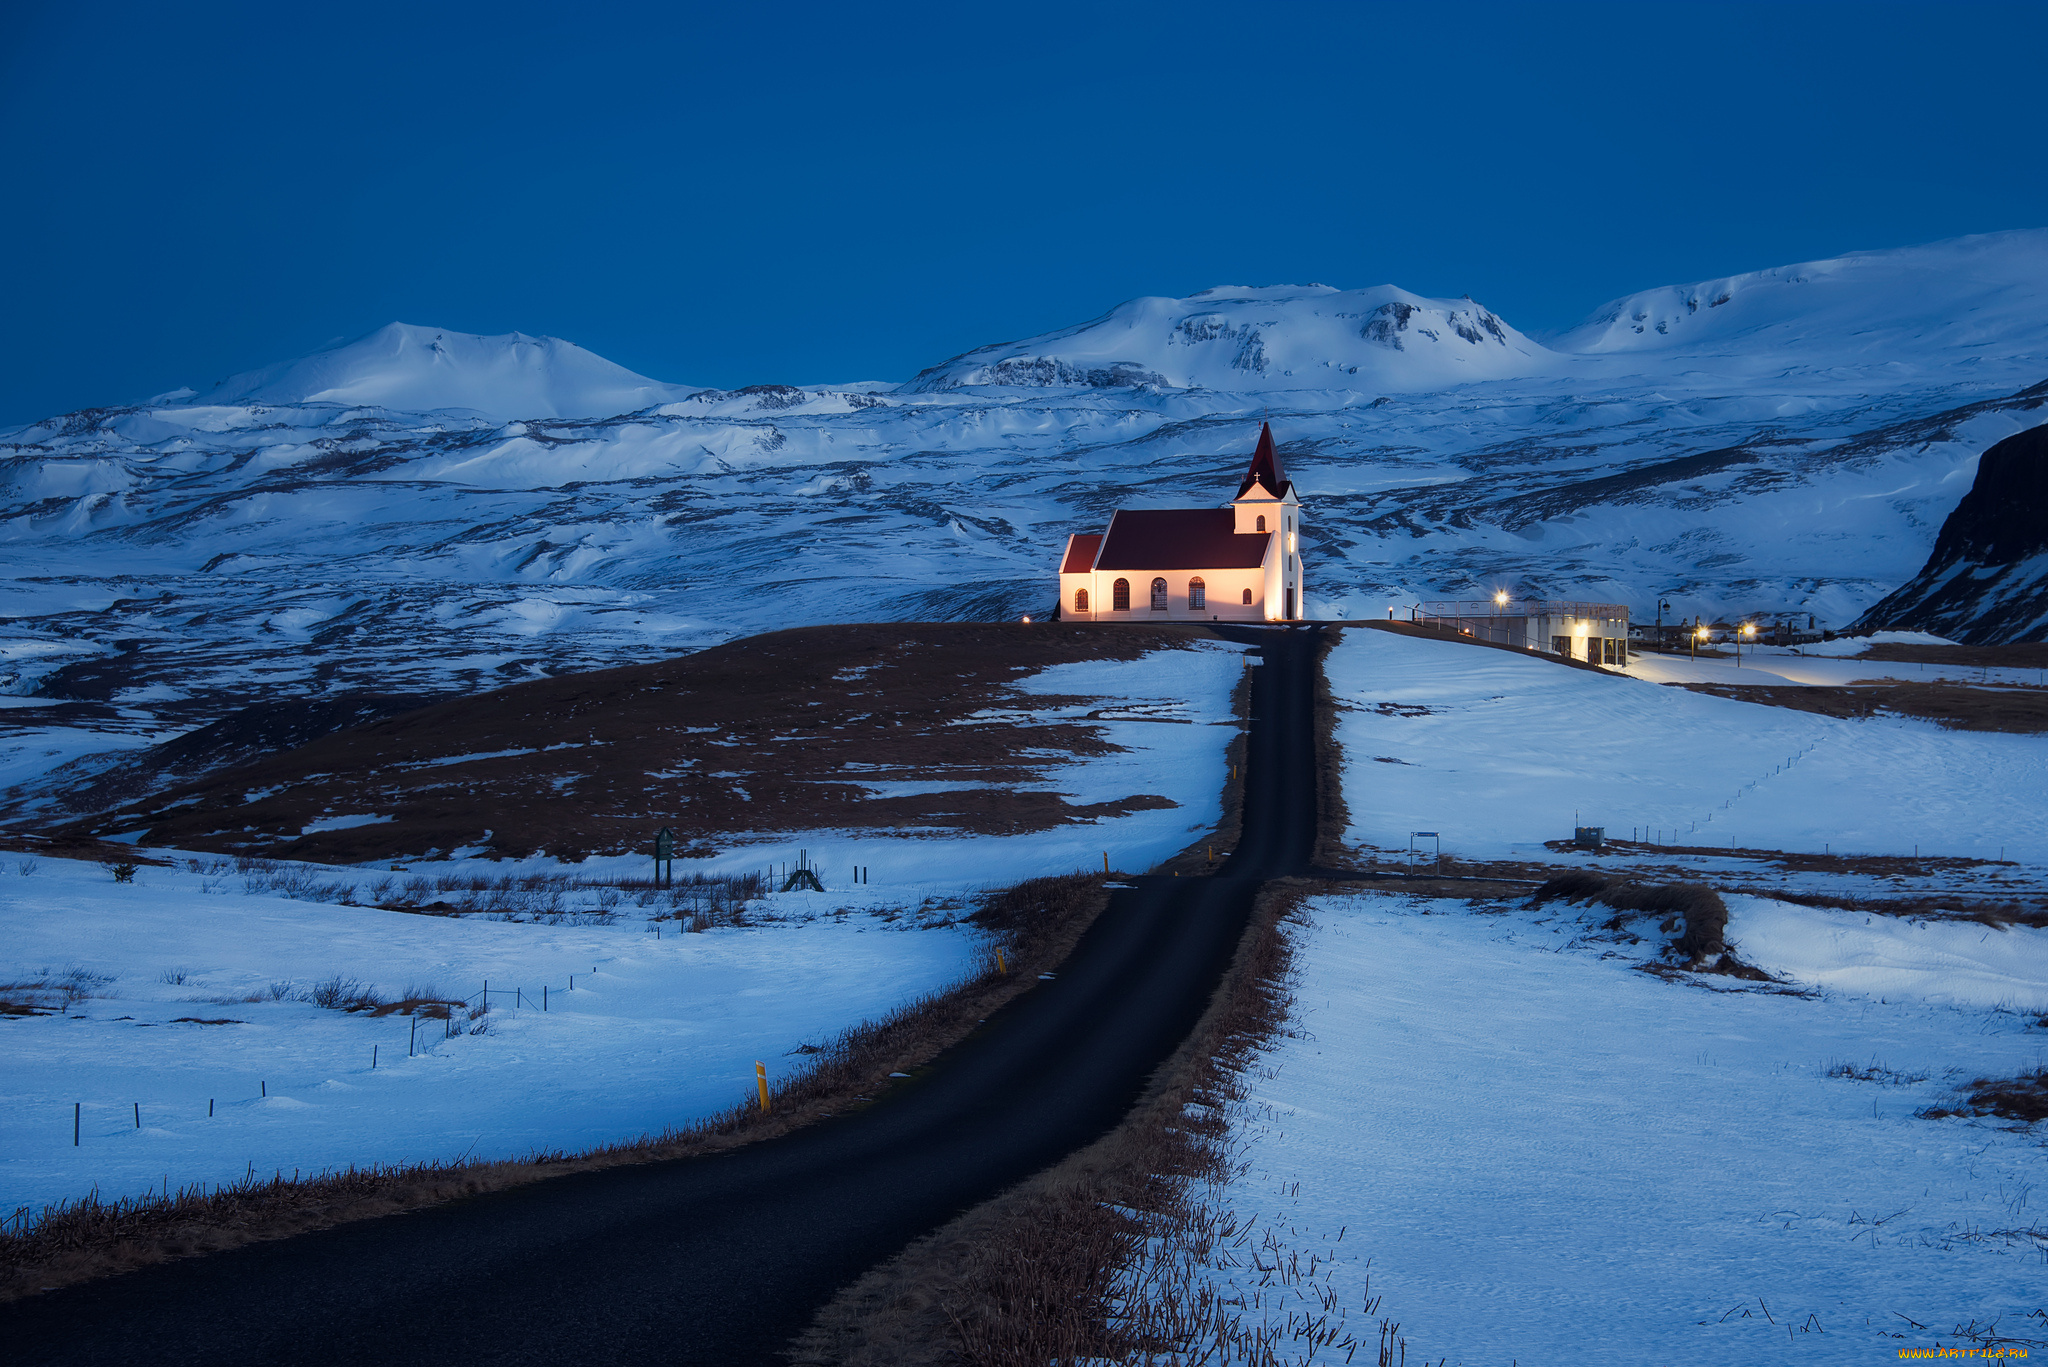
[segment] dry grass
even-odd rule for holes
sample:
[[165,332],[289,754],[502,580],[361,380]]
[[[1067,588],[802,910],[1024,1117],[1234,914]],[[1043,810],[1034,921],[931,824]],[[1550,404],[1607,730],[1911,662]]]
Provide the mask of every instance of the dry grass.
[[[908,623],[819,626],[768,633],[655,663],[531,681],[362,724],[165,790],[59,832],[74,841],[144,827],[147,845],[341,864],[414,857],[481,844],[492,857],[523,858],[543,851],[568,864],[588,855],[645,852],[659,826],[674,828],[679,858],[707,852],[753,831],[819,829],[1026,832],[1173,804],[1162,795],[1135,793],[1107,803],[1074,804],[1034,783],[1065,758],[1112,752],[1098,717],[1049,718],[1045,713],[1090,700],[1025,693],[1012,685],[1023,674],[1067,661],[1132,659],[1214,638],[1205,627],[1121,627],[1113,631],[1047,624]],[[861,783],[934,778],[970,785],[949,791],[890,795]],[[324,814],[376,813],[392,820],[307,832]]]
[[1888,662],[1971,668],[2048,669],[2048,644],[2038,643],[1989,646],[1940,646],[1899,643],[1876,643],[1866,647],[1861,654],[1853,658]]
[[1908,897],[1870,897],[1843,893],[1798,891],[1764,887],[1743,887],[1730,890],[1809,907],[1838,909],[1900,917],[1930,920],[1968,921],[1998,930],[2014,924],[2048,929],[2048,906],[1993,898],[1959,898],[1951,894],[1932,894]]
[[0,1015],[22,1017],[62,1014],[81,1002],[104,994],[103,989],[113,981],[112,977],[79,967],[72,967],[61,972],[45,969],[36,974],[0,984]]
[[1965,1101],[1956,1108],[1931,1107],[1917,1113],[1924,1118],[1991,1114],[2029,1124],[2048,1119],[2048,1066],[2040,1066],[2023,1072],[2010,1079],[1979,1078],[1969,1084]]
[[1229,1139],[1229,1118],[1265,1045],[1284,1028],[1289,1008],[1289,944],[1280,924],[1307,889],[1291,881],[1264,892],[1232,965],[1200,1023],[1116,1131],[929,1236],[845,1290],[817,1318],[791,1354],[796,1363],[847,1367],[1079,1367],[1085,1363],[1221,1361],[1278,1365],[1329,1344],[1348,1354],[1377,1345],[1380,1364],[1403,1351],[1396,1325],[1376,1318],[1377,1298],[1367,1298],[1354,1319],[1329,1296],[1308,1295],[1323,1312],[1293,1317],[1283,1329],[1244,1323],[1244,1307],[1219,1295],[1200,1273],[1230,1251],[1258,1265],[1271,1283],[1312,1283],[1322,1268],[1242,1225],[1220,1201],[1222,1185],[1237,1172]]
[[[920,999],[879,1020],[858,1024],[808,1057],[806,1067],[777,1086],[765,1114],[750,1099],[689,1126],[578,1153],[546,1152],[508,1161],[377,1166],[291,1178],[250,1175],[240,1184],[105,1201],[95,1195],[50,1206],[0,1235],[0,1301],[180,1257],[216,1251],[521,1185],[561,1174],[719,1152],[798,1129],[831,1112],[848,1111],[891,1086],[890,1076],[929,1061],[1064,958],[1108,900],[1099,876],[1069,875],[1031,880],[985,897],[973,918],[1004,951],[1008,973],[997,973],[993,961],[949,992]],[[431,1015],[452,1005],[428,990],[378,1009],[414,1008]]]
[[1315,724],[1318,769],[1317,830],[1311,861],[1316,867],[1341,867],[1347,858],[1343,838],[1349,826],[1348,807],[1344,796],[1342,748],[1337,739],[1337,724],[1341,708],[1328,680],[1327,659],[1343,638],[1339,632],[1323,630],[1316,657]]
[[1668,685],[1730,699],[1850,719],[1893,716],[1930,720],[1953,729],[2028,734],[2048,732],[2048,691],[2039,688],[1973,687],[1959,683],[1872,682],[1841,686],[1770,686],[1691,683]]
[[1591,870],[1567,870],[1554,875],[1532,894],[1531,905],[1540,906],[1553,899],[1607,906],[1616,912],[1608,927],[1616,930],[1626,918],[1662,915],[1679,933],[1671,946],[1689,968],[1732,971],[1721,967],[1732,959],[1724,939],[1729,911],[1717,891],[1700,884],[1642,885],[1619,880]]

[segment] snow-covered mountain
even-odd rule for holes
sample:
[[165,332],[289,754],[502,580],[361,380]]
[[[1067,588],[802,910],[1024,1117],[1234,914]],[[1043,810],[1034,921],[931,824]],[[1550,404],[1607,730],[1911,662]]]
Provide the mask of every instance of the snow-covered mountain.
[[2043,355],[2043,320],[2048,318],[2048,231],[2028,230],[1970,236],[1903,250],[1871,251],[1686,285],[1666,286],[1612,301],[1551,343],[1556,350],[1583,356],[1634,357],[1664,362],[1688,355],[1755,367],[1785,364],[1892,367],[1898,377],[1932,364],[1997,365],[2018,361],[2039,366]]
[[1975,645],[2048,639],[2048,426],[2037,426],[1996,444],[1982,455],[1972,487],[1944,522],[1926,565],[1913,579],[1871,609],[1858,624],[1858,630],[1923,630]]
[[1222,390],[1358,389],[1372,393],[1428,390],[1483,380],[1540,374],[1555,368],[1557,358],[1472,300],[1425,299],[1390,285],[1350,291],[1311,285],[1262,288],[1219,287],[1182,299],[1142,298],[1126,302],[1093,322],[1038,337],[976,349],[921,372],[905,389],[917,393],[969,387],[1120,387],[1141,385]]
[[423,413],[454,410],[497,419],[607,417],[685,398],[703,388],[665,384],[644,378],[570,342],[516,333],[490,337],[395,322],[343,345],[229,377],[202,393],[183,392],[162,397],[190,405],[218,407],[288,406],[328,404]]
[[899,388],[701,390],[657,385],[567,344],[398,328],[180,400],[79,412],[0,434],[0,695],[14,751],[0,750],[0,787],[71,756],[210,720],[245,702],[304,694],[437,693],[701,647],[743,633],[806,622],[1020,615],[1052,606],[1055,558],[1069,531],[1098,529],[1115,506],[1181,506],[1226,500],[1266,417],[1306,501],[1307,608],[1318,617],[1380,616],[1421,599],[1511,591],[1628,602],[1644,615],[1791,610],[1844,626],[1917,574],[1992,444],[2048,421],[2048,231],[1880,252],[1635,296],[1543,347],[1477,305],[1378,290],[1236,289],[1125,305],[1093,324],[948,361]]

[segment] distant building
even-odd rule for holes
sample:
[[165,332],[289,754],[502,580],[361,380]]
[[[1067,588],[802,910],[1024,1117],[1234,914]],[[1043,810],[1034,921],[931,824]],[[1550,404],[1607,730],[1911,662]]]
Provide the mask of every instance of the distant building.
[[1622,668],[1628,664],[1629,609],[1624,605],[1558,600],[1514,600],[1502,595],[1492,600],[1426,602],[1417,605],[1410,616],[1416,623],[1453,630],[1474,639]]
[[1070,535],[1059,573],[1062,620],[1102,622],[1179,620],[1266,621],[1298,620],[1301,614],[1303,579],[1299,550],[1300,502],[1290,481],[1282,473],[1268,425],[1231,504],[1215,509],[1117,510],[1104,533]]

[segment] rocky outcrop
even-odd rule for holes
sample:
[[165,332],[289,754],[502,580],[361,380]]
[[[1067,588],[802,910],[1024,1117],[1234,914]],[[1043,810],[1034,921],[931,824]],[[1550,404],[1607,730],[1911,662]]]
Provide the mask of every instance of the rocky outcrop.
[[1858,634],[1880,630],[1919,630],[1970,644],[2001,644],[2048,640],[2048,424],[2006,438],[1983,453],[1973,486],[1943,525],[1925,568],[1912,580],[1874,606],[1849,630]]

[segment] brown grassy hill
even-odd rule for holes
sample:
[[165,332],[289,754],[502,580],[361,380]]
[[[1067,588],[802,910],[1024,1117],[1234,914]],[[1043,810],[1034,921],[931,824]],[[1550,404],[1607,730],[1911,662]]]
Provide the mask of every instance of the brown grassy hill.
[[[142,844],[340,863],[468,851],[506,857],[644,852],[658,826],[673,826],[680,846],[704,854],[742,833],[828,828],[1016,833],[1171,803],[1161,796],[1135,793],[1112,803],[1077,807],[1055,793],[1018,790],[1072,757],[1113,750],[1087,716],[1047,717],[1090,700],[1027,695],[1009,686],[1020,675],[1069,660],[1128,660],[1209,637],[1205,629],[949,623],[815,626],[759,636],[656,663],[529,682],[380,719],[165,791],[61,829],[70,838],[140,830]],[[883,797],[861,784],[912,779],[963,783],[957,791]],[[324,831],[306,827],[351,816],[389,819]]]

